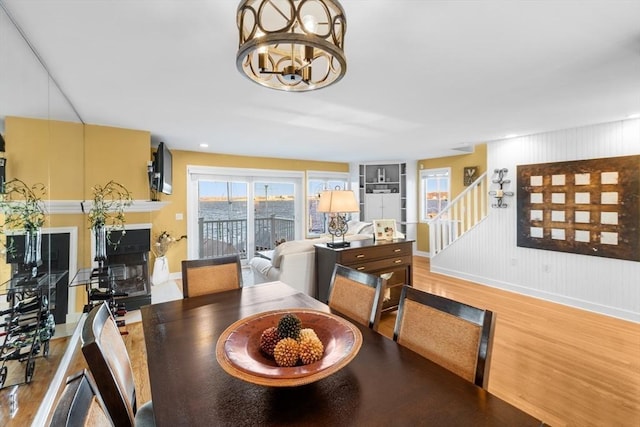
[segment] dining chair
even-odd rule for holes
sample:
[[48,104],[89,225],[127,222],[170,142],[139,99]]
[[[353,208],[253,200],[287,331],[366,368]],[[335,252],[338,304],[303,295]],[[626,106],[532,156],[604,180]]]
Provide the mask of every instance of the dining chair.
[[101,395],[108,412],[116,426],[155,426],[152,403],[151,401],[139,406],[137,400],[133,373],[126,346],[106,301],[95,307],[89,313],[82,328],[82,351],[90,371],[95,381],[99,394]]
[[406,285],[402,289],[393,337],[395,341],[483,388],[487,388],[495,317],[493,312],[470,306],[454,300],[422,291]]
[[182,260],[182,269],[183,296],[186,298],[240,288],[242,287],[241,261],[239,255],[235,255],[193,260]]
[[333,271],[332,278],[330,283],[328,305],[333,309],[356,321],[373,329],[377,330],[381,314],[381,309],[383,300],[382,295],[386,281],[382,278],[378,276],[353,269],[340,264],[336,264]]
[[73,427],[88,426],[94,427],[113,426],[112,421],[108,414],[95,384],[88,371],[85,369],[67,379],[65,387],[56,404],[49,427]]

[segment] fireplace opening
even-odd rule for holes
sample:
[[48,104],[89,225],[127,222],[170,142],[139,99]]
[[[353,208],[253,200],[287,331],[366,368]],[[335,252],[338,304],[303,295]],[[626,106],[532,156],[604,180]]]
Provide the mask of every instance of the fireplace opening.
[[[59,233],[43,233],[41,239],[41,258],[42,262],[37,268],[36,280],[44,286],[48,284],[48,291],[49,307],[53,315],[56,324],[66,323],[66,318],[68,310],[68,293],[71,235],[68,231]],[[25,234],[12,234],[7,236],[7,246],[13,249],[6,252],[6,262],[11,265],[11,278],[17,284],[16,289],[19,289],[20,283],[32,279],[32,268],[24,265],[25,245]]]
[[149,265],[150,237],[150,229],[127,229],[124,234],[120,231],[112,231],[110,241],[119,242],[117,246],[107,245],[107,259],[105,265],[108,269],[109,277],[115,293],[126,293],[127,297],[117,297],[117,303],[124,303],[127,310],[134,310],[151,303],[151,295]]

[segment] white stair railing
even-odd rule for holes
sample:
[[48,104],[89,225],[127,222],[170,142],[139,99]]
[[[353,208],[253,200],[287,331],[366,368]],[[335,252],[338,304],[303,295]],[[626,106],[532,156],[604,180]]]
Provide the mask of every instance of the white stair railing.
[[474,227],[487,216],[487,198],[489,184],[487,174],[485,171],[477,180],[451,201],[447,207],[443,210],[429,222],[429,231],[430,255],[432,258],[463,235]]

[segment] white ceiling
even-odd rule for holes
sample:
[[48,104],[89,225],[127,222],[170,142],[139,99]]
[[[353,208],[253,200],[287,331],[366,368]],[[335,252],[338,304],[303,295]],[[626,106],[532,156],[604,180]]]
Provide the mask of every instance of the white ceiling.
[[[18,23],[84,122],[151,131],[153,142],[165,141],[171,149],[203,151],[198,144],[207,142],[209,152],[272,157],[344,161],[408,160],[456,154],[455,148],[502,138],[508,134],[523,135],[622,119],[640,110],[640,0],[498,1],[342,0],[348,21],[345,48],[349,68],[345,77],[334,86],[310,93],[286,93],[260,87],[242,76],[234,66],[237,46],[236,10],[239,0],[0,0]],[[19,100],[12,100],[14,111],[29,114],[20,110]]]

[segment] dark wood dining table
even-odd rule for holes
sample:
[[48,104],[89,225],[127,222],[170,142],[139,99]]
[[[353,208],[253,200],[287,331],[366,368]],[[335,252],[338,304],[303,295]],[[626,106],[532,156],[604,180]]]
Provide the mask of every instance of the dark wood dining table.
[[358,325],[363,337],[362,347],[355,358],[341,370],[314,383],[296,387],[270,387],[253,384],[231,376],[221,368],[216,358],[216,343],[222,332],[233,323],[250,315],[276,309],[307,308],[330,312],[329,307],[281,282],[272,282],[231,291],[145,306],[141,308],[154,413],[157,426],[232,426],[303,425],[334,426],[360,425],[365,426],[431,425],[460,426],[541,426],[540,421],[484,390],[450,372],[367,327]]

